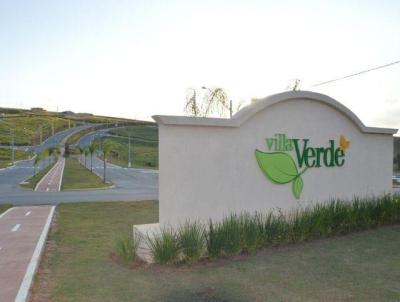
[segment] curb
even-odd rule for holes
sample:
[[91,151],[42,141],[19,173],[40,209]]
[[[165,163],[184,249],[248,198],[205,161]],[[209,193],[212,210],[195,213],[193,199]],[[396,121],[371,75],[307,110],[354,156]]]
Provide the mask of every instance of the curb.
[[111,185],[106,187],[94,188],[90,188],[74,189],[63,189],[64,192],[72,192],[77,191],[77,192],[81,191],[85,192],[84,191],[103,190],[106,190],[115,188],[117,187],[113,184]]
[[50,170],[40,179],[33,190],[34,191],[36,191],[37,188],[43,180],[52,170],[56,168],[58,162],[56,162]]
[[1,214],[0,213],[0,218],[2,218],[4,216],[14,208],[15,207],[12,207],[6,210],[6,211]]

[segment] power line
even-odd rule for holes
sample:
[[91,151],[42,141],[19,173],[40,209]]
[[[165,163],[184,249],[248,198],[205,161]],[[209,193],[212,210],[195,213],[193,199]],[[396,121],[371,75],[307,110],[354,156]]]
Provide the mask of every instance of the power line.
[[400,63],[400,60],[393,62],[383,65],[372,68],[359,72],[345,76],[330,80],[318,83],[311,86],[311,87],[315,87],[323,85],[337,81],[345,79],[352,77],[369,72],[384,68]]

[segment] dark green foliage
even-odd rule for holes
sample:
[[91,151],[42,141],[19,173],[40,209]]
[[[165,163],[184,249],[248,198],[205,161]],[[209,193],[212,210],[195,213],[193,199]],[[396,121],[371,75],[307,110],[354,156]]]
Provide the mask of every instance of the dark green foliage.
[[126,236],[121,238],[117,239],[116,244],[116,250],[118,255],[120,259],[127,263],[131,262],[135,260],[139,243],[138,239],[136,239],[132,236]]
[[147,239],[148,245],[155,261],[161,264],[167,264],[176,263],[178,260],[179,250],[179,246],[177,237],[175,233],[172,229],[168,228],[163,228],[159,234],[155,234],[152,236],[148,236]]
[[382,197],[362,200],[357,198],[350,202],[338,200],[303,209],[293,211],[286,215],[280,212],[276,213],[271,212],[266,215],[257,214],[253,215],[246,214],[229,216],[218,223],[210,221],[206,237],[208,256],[215,257],[250,252],[259,248],[294,242],[298,242],[347,233],[387,224],[400,223],[400,199],[388,195]]
[[185,223],[176,234],[172,229],[163,229],[160,234],[148,239],[149,245],[155,261],[162,264],[175,263],[182,258],[190,262],[195,261],[204,256],[214,258],[253,252],[260,248],[321,238],[337,235],[400,222],[400,198],[388,195],[376,198],[364,199],[355,198],[352,202],[337,200],[293,211],[285,214],[280,211],[268,213],[264,215],[258,213],[251,215],[247,213],[241,214],[232,214],[219,222],[209,221],[207,229],[198,223]]
[[178,232],[178,240],[180,249],[185,260],[189,262],[193,262],[199,259],[203,255],[205,247],[205,236],[204,227],[199,223],[186,223],[181,226]]

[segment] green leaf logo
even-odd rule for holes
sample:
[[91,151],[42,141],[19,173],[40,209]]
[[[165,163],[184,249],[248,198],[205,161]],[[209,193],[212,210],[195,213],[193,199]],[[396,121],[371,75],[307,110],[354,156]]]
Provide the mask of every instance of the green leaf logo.
[[290,155],[286,153],[282,152],[275,152],[267,153],[257,150],[256,149],[255,153],[257,161],[261,169],[267,178],[273,182],[277,184],[284,184],[292,182],[292,192],[296,199],[299,199],[301,193],[303,189],[303,181],[301,177],[305,170],[299,173],[296,165],[294,161]]

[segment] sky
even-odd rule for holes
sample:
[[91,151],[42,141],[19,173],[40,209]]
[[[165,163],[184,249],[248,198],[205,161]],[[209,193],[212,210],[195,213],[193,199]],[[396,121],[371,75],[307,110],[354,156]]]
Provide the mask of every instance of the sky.
[[400,128],[400,64],[329,84],[313,87],[317,83],[343,76],[395,61],[400,60],[400,1],[243,1],[228,0],[220,1],[152,1],[96,0],[42,1],[0,0],[0,107],[42,107],[54,111],[91,112],[97,114],[150,120],[153,114],[182,115],[186,96],[194,87],[201,97],[202,87],[223,87],[235,104],[281,92],[296,78],[301,80],[301,89],[324,93],[334,98],[355,112],[366,125]]

